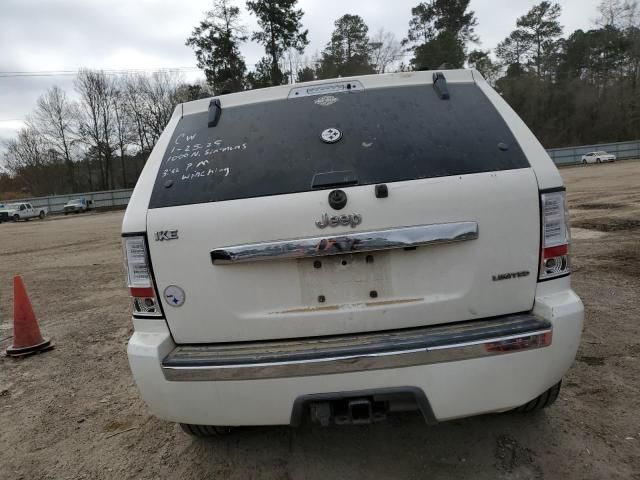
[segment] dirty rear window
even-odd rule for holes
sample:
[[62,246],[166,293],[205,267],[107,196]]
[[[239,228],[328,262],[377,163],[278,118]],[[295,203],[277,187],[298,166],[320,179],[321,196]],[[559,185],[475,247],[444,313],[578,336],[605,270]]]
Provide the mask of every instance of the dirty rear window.
[[530,166],[504,121],[479,88],[473,84],[449,84],[450,100],[441,100],[430,85],[386,88],[321,96],[310,96],[225,108],[222,96],[222,113],[217,126],[208,128],[208,112],[186,116],[180,120],[163,157],[150,201],[150,208],[157,208],[301,192],[319,188],[335,188],[322,179],[344,178],[353,184],[362,185],[523,168]]

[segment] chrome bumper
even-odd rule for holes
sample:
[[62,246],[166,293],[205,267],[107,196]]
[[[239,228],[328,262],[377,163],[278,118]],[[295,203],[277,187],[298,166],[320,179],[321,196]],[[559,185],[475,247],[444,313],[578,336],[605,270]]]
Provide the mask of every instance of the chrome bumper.
[[359,334],[289,340],[178,346],[165,357],[162,363],[162,369],[165,379],[172,381],[221,381],[297,377],[396,368],[472,359],[546,347],[551,344],[552,324],[529,313],[437,326]]

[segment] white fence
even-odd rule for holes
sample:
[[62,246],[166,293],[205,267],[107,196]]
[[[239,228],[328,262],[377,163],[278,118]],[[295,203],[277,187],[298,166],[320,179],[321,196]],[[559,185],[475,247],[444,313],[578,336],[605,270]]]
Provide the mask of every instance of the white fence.
[[[67,195],[61,195],[11,200],[13,202],[19,201],[30,202],[34,207],[47,206],[50,213],[58,213],[63,211],[63,207],[70,199],[83,197],[93,201],[93,208],[103,209],[114,208],[125,208],[134,189],[121,189],[111,191],[89,192]],[[593,151],[604,151],[614,154],[619,159],[640,159],[640,140],[634,141],[560,148],[546,150],[557,165],[567,165],[580,163],[583,154]]]

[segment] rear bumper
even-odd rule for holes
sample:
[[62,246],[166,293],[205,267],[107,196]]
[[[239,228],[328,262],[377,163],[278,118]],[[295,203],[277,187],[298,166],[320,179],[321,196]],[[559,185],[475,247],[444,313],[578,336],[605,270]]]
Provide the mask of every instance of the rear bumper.
[[[164,322],[156,320],[134,320],[136,331],[129,342],[128,353],[132,370],[143,397],[156,416],[176,422],[211,425],[245,425],[290,424],[295,401],[310,395],[391,389],[416,389],[423,392],[436,420],[442,420],[504,410],[524,404],[558,382],[571,365],[579,344],[583,318],[583,305],[571,289],[537,297],[532,315],[514,316],[491,320],[468,322],[454,326],[412,330],[414,336],[400,335],[390,339],[388,334],[366,335],[366,340],[355,353],[352,341],[324,342],[311,351],[305,343],[270,342],[273,347],[259,354],[239,344],[223,347],[176,347]],[[508,351],[514,345],[527,347],[517,351]],[[543,346],[551,331],[552,344]]]
[[313,339],[259,342],[230,344],[177,346],[162,362],[162,370],[166,379],[172,381],[222,381],[298,377],[405,367],[473,359],[545,347],[551,344],[552,326],[550,322],[528,313],[491,319],[439,326],[387,331],[362,335],[343,335]]

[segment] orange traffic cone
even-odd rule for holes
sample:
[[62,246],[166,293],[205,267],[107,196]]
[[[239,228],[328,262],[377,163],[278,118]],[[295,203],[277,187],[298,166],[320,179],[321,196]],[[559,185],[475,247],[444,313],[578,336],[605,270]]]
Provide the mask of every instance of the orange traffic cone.
[[49,340],[45,340],[42,336],[28,296],[22,280],[20,276],[14,276],[14,328],[13,343],[11,347],[7,348],[6,353],[9,356],[22,356],[54,348]]

